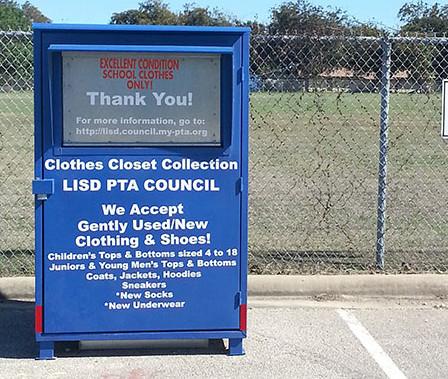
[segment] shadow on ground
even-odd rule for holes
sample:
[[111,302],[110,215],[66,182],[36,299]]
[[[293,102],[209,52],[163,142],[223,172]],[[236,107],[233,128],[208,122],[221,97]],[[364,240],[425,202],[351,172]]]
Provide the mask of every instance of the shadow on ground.
[[5,297],[0,292],[0,358],[35,358],[34,327],[34,302],[16,301],[5,300]]
[[[22,359],[27,358],[36,358],[37,346],[35,342],[34,327],[34,302],[18,301],[6,300],[4,295],[0,291],[0,358]],[[133,349],[79,350],[77,342],[56,343],[56,357],[62,357],[114,356],[133,356],[166,355],[208,355],[212,354],[217,355],[226,354],[226,349],[222,340],[210,340],[208,347],[195,347],[190,348],[186,347],[178,348]]]
[[190,355],[220,355],[227,354],[227,351],[222,340],[210,340],[208,346],[209,347],[200,347],[164,348],[127,349],[110,349],[104,350],[100,349],[96,350],[78,350],[78,343],[61,343],[56,346],[57,350],[56,355],[59,357],[93,357],[116,356],[142,356],[183,355],[181,356]]

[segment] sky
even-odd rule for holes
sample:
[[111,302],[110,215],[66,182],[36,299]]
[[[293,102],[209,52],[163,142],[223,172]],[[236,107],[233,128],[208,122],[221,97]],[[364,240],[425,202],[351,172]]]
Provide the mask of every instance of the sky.
[[[30,0],[32,4],[38,7],[44,14],[55,22],[72,23],[91,23],[102,24],[109,23],[111,14],[129,9],[136,9],[141,0]],[[372,21],[391,28],[399,27],[399,21],[396,17],[399,9],[407,1],[403,0],[310,0],[313,4],[325,7],[339,8],[346,10],[348,14],[363,22]],[[164,0],[174,12],[182,9],[183,4],[194,2],[200,6],[212,8],[216,7],[228,14],[235,16],[240,19],[247,20],[256,18],[262,22],[268,22],[270,10],[285,1],[279,0],[228,0],[224,1],[214,0]],[[429,4],[434,4],[437,0],[425,0]],[[439,0],[438,3],[443,3],[447,0]],[[26,0],[19,0],[23,4]]]

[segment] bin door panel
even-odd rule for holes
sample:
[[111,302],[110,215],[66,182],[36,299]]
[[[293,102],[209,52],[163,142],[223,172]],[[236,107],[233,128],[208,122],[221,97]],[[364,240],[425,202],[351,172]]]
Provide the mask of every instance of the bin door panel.
[[[45,159],[53,163],[45,165],[44,178],[54,179],[55,192],[44,202],[44,268],[44,333],[155,331],[186,330],[223,330],[239,328],[238,294],[240,290],[240,194],[238,190],[239,170],[169,170],[169,184],[175,188],[180,185],[187,186],[182,190],[150,191],[147,180],[164,177],[158,169],[127,172],[110,170],[107,165],[112,156],[54,157],[48,148]],[[72,170],[54,169],[56,158],[67,163],[75,159],[85,162],[93,161],[102,166],[101,170]],[[162,160],[185,161],[187,157],[160,156],[156,158],[159,168]],[[134,156],[126,158],[132,161],[147,161],[148,156]],[[195,183],[196,189],[190,190],[186,177]],[[202,186],[214,186],[220,190],[200,190]],[[215,157],[205,156],[199,160],[208,161]]]

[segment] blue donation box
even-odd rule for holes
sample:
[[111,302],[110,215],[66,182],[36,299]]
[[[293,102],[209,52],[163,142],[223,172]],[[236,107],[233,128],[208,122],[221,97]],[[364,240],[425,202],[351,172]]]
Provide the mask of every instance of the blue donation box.
[[39,359],[49,359],[54,357],[54,343],[58,341],[172,339],[229,339],[229,354],[243,354],[242,340],[246,335],[247,288],[248,78],[249,29],[245,28],[103,26],[35,24],[34,28],[35,70],[35,177],[34,182],[36,229],[36,337],[39,344]]

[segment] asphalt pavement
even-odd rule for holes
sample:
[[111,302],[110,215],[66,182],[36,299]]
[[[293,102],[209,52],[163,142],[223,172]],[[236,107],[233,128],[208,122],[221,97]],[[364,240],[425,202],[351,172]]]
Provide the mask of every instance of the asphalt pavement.
[[448,300],[444,298],[422,299],[395,299],[334,298],[325,296],[310,298],[272,298],[260,297],[252,298],[249,305],[248,337],[245,342],[246,356],[232,357],[226,355],[226,344],[221,341],[211,341],[208,345],[197,344],[190,349],[186,346],[131,350],[80,350],[77,344],[57,344],[57,359],[53,361],[38,361],[34,359],[36,352],[33,330],[33,302],[7,301],[0,302],[0,378],[93,378],[116,379],[214,377],[280,378],[448,378]]

